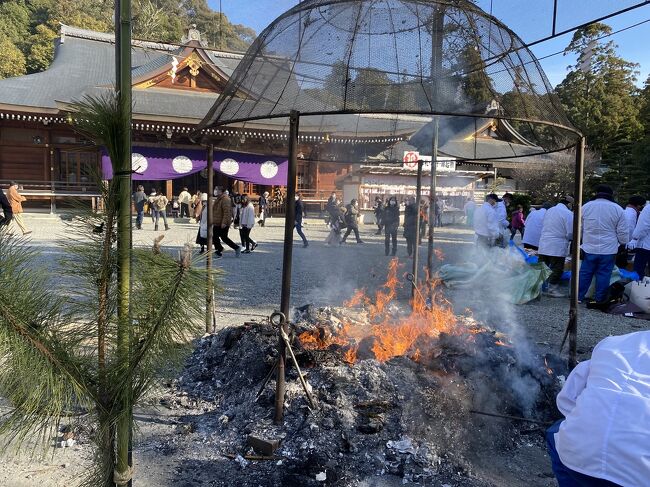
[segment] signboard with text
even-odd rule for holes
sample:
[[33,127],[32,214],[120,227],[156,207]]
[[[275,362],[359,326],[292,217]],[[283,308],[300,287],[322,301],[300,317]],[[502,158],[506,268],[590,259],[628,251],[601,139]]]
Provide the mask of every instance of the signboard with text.
[[[403,168],[417,170],[418,160],[423,160],[423,171],[431,171],[431,156],[421,155],[416,151],[404,151],[403,160]],[[456,170],[456,162],[455,158],[445,157],[438,157],[436,164],[437,171],[448,172]]]

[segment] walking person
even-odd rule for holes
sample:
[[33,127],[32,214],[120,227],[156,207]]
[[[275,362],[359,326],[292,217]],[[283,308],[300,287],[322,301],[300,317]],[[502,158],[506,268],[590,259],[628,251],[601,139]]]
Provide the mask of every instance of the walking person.
[[[400,211],[396,196],[390,197],[384,210],[383,220],[385,236],[385,255],[389,257],[389,250],[392,256],[395,256],[397,251],[397,236],[400,220]],[[392,252],[391,249],[391,240],[392,242]]]
[[242,208],[241,207],[240,224],[240,236],[242,244],[246,249],[242,252],[247,254],[255,250],[258,245],[250,236],[252,230],[255,224],[255,209],[253,204],[247,194],[242,194],[240,200]]
[[376,235],[381,235],[383,228],[383,219],[384,205],[383,201],[381,197],[375,197],[375,204],[373,208],[374,216],[375,214],[376,224],[378,228]]
[[434,203],[434,206],[435,226],[439,227],[443,226],[442,222],[443,204],[436,196]]
[[213,244],[215,247],[215,253],[217,258],[221,258],[224,249],[222,243],[224,243],[235,251],[236,257],[240,257],[241,248],[231,240],[228,236],[229,229],[232,222],[232,215],[233,207],[230,199],[227,193],[220,187],[214,187],[214,194],[215,198],[213,202],[213,220],[211,223],[213,226]]
[[595,198],[584,205],[582,211],[582,225],[583,229],[581,249],[584,253],[579,275],[579,287],[578,300],[582,302],[591,285],[594,275],[596,280],[595,301],[601,303],[606,300],[609,288],[611,276],[619,244],[627,244],[629,240],[629,233],[623,210],[618,204],[614,202],[612,187],[605,185],[598,185]]
[[525,222],[523,209],[523,205],[518,205],[516,210],[511,214],[510,231],[511,233],[510,238],[511,242],[513,240],[517,232],[519,232],[523,240],[525,228]]
[[142,229],[142,227],[144,216],[145,204],[147,201],[147,196],[142,185],[139,185],[136,192],[132,196],[133,201],[136,212],[136,228],[140,230]]
[[160,189],[157,194],[153,200],[153,207],[155,215],[154,227],[154,231],[158,231],[159,225],[159,220],[161,216],[164,223],[165,231],[169,230],[169,225],[168,225],[166,212],[169,201]]
[[341,232],[346,227],[344,218],[346,210],[343,206],[338,206],[335,208],[331,208],[327,211],[329,212],[328,225],[331,231],[325,241],[326,245],[334,245],[339,243],[341,238]]
[[269,203],[268,199],[269,197],[269,193],[270,192],[266,191],[260,196],[258,206],[259,204],[259,217],[258,224],[262,227],[264,227],[268,214]]
[[340,244],[344,244],[347,238],[351,232],[354,232],[357,244],[365,243],[361,239],[359,235],[358,225],[358,221],[360,213],[359,211],[357,199],[352,199],[350,203],[346,207],[346,212],[345,216],[347,228],[346,232],[340,242]]
[[190,218],[190,204],[192,200],[192,196],[189,192],[187,187],[184,187],[178,197],[178,201],[180,205],[180,218]]
[[560,290],[559,286],[564,267],[566,256],[569,255],[569,247],[570,243],[573,238],[573,213],[572,211],[574,199],[569,196],[564,196],[557,205],[548,210],[545,215],[539,243],[539,248],[538,252],[540,260],[550,268],[552,272],[548,280],[549,284],[547,292],[545,294],[551,297],[565,297],[565,294]]
[[650,275],[648,271],[648,266],[650,263],[650,205],[646,205],[642,211],[639,217],[632,234],[632,238],[628,245],[629,250],[635,250],[634,266],[634,270],[639,276],[641,280],[645,275]]
[[[197,223],[200,222],[203,209],[205,205],[204,202],[207,201],[207,193],[201,193],[199,190],[194,196],[191,204],[192,210],[192,214],[194,219]],[[203,196],[206,196],[204,201]]]
[[308,241],[302,229],[303,223],[303,218],[305,215],[305,211],[304,204],[302,200],[302,194],[298,193],[295,197],[295,228],[298,234],[301,238],[303,243],[303,247],[308,247],[309,245]]
[[22,204],[27,199],[18,192],[18,183],[11,181],[7,194],[7,199],[11,207],[13,215],[13,220],[19,228],[24,236],[33,233],[25,225],[22,216],[23,211]]
[[10,223],[13,218],[13,214],[11,206],[3,190],[0,187],[0,210],[2,208],[3,216],[0,220],[0,226],[6,226]]
[[200,252],[201,254],[205,252],[205,248],[209,246],[207,238],[208,221],[207,214],[207,201],[208,197],[207,193],[201,193],[199,200],[199,204],[194,207],[196,221],[200,222],[195,243],[200,245]]
[[156,211],[154,205],[154,201],[157,197],[157,193],[155,189],[152,189],[149,196],[147,201],[149,208],[149,213],[152,220],[152,223],[155,224],[156,222]]
[[416,227],[418,215],[415,199],[413,196],[409,196],[405,207],[404,224],[404,236],[406,240],[408,257],[411,258],[415,249],[416,244]]
[[495,209],[498,199],[497,194],[491,193],[486,196],[486,201],[479,207],[475,210],[473,223],[476,237],[476,242],[478,246],[487,248],[494,247],[500,234],[500,230]]
[[545,202],[539,210],[532,209],[525,220],[525,232],[522,237],[522,243],[525,249],[538,250],[544,218],[546,213],[552,206],[549,202]]

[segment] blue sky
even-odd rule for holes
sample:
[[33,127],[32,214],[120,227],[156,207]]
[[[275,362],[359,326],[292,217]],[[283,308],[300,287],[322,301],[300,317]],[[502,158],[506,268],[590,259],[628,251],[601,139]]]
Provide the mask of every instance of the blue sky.
[[[492,0],[492,13],[528,42],[547,36],[551,31],[553,0]],[[232,22],[246,25],[259,32],[282,13],[297,4],[299,0],[221,0],[223,11]],[[607,14],[615,10],[640,3],[640,0],[558,0],[558,9],[557,32]],[[619,46],[618,52],[624,59],[640,64],[639,86],[643,83],[650,73],[650,22],[610,37]],[[575,62],[574,57],[559,55],[541,61],[542,66],[553,86],[562,81],[566,74],[568,65]],[[617,30],[650,18],[650,4],[605,21],[616,31]],[[564,49],[571,39],[571,33],[535,46],[531,49],[537,57],[541,57]],[[490,0],[478,0],[479,6],[489,12],[490,8]],[[216,10],[219,8],[219,0],[208,0],[209,5]]]

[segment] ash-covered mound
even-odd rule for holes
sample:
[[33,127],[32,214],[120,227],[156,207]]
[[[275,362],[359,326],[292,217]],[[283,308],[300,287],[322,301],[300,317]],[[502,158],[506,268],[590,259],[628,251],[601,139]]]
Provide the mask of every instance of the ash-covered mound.
[[[395,485],[412,482],[436,486],[486,486],[493,485],[474,476],[466,454],[477,449],[509,448],[521,438],[521,433],[537,430],[537,426],[476,416],[469,410],[480,409],[509,414],[522,414],[521,391],[515,391],[508,378],[519,376],[535,381],[541,395],[530,400],[527,413],[538,418],[551,419],[547,399],[554,396],[557,381],[544,372],[541,382],[530,373],[530,366],[518,367],[515,354],[507,347],[496,346],[480,359],[472,358],[481,347],[465,347],[453,337],[439,339],[435,350],[417,362],[405,356],[395,357],[382,363],[374,359],[359,359],[353,364],[346,363],[341,349],[308,350],[301,347],[297,339],[293,340],[296,357],[319,405],[315,411],[309,409],[295,369],[287,362],[287,386],[284,426],[273,426],[274,375],[256,400],[259,388],[275,362],[278,339],[277,329],[267,324],[250,324],[227,328],[214,335],[204,337],[191,357],[178,385],[190,400],[212,405],[202,420],[200,428],[214,429],[212,436],[217,440],[205,446],[214,450],[211,454],[234,458],[228,461],[215,462],[204,473],[210,480],[209,485],[265,486],[353,485],[378,477],[395,481]],[[279,448],[265,460],[249,459],[261,453],[248,446],[250,436],[270,441],[279,439]],[[499,372],[500,368],[513,374]]]

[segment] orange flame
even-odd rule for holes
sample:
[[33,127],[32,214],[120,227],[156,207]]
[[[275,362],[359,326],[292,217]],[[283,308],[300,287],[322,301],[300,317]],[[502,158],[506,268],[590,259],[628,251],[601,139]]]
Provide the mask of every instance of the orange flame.
[[[398,278],[399,264],[397,258],[390,261],[386,283],[375,294],[372,299],[362,290],[358,291],[345,303],[345,307],[362,307],[366,310],[370,326],[362,326],[344,322],[342,329],[334,335],[326,336],[322,330],[304,332],[299,337],[300,342],[305,349],[324,349],[334,345],[348,346],[343,359],[350,364],[357,360],[359,342],[365,338],[373,337],[371,349],[376,359],[383,362],[396,356],[407,355],[418,361],[423,353],[415,346],[419,339],[428,337],[437,338],[442,332],[451,333],[462,332],[450,304],[436,292],[430,307],[420,296],[428,291],[423,287],[411,303],[411,310],[407,313],[397,307],[391,307],[397,296],[397,291],[403,282]],[[437,286],[438,282],[432,281],[433,287]]]

